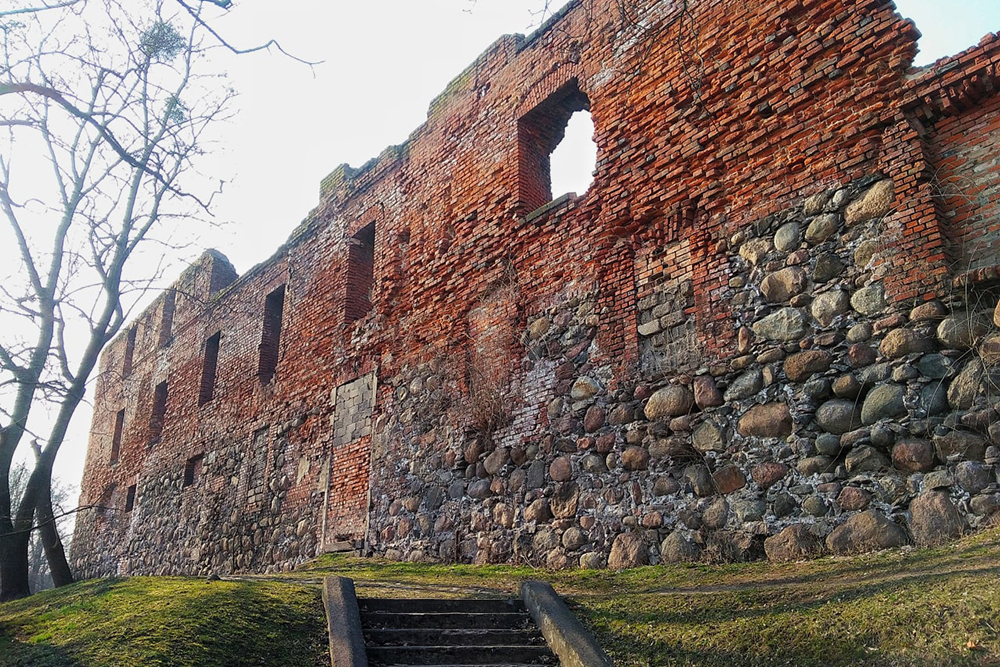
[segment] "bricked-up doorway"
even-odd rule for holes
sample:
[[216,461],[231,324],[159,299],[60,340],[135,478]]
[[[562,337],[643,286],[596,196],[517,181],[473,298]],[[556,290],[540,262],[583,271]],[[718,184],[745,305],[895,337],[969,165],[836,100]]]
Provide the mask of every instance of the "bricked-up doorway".
[[575,113],[590,110],[590,100],[580,89],[576,79],[572,79],[518,120],[518,193],[519,207],[522,213],[529,213],[553,200],[551,164],[551,156],[565,136],[568,123]]
[[331,443],[322,532],[322,545],[325,550],[337,542],[361,540],[367,532],[371,451],[372,415],[376,399],[377,377],[374,372],[341,385],[334,390],[332,397],[334,408],[331,424],[333,428]]

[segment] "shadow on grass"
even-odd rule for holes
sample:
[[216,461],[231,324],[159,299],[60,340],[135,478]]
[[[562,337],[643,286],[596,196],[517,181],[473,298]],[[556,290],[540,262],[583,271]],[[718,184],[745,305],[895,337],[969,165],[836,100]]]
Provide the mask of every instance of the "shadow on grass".
[[76,667],[80,664],[63,651],[55,647],[44,644],[29,644],[18,641],[4,634],[4,628],[0,625],[0,667]]

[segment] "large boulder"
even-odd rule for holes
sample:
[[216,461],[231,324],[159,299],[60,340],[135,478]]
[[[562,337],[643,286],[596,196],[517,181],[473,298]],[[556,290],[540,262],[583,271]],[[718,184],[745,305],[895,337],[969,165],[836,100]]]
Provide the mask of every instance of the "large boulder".
[[823,350],[807,350],[790,356],[784,361],[784,370],[790,382],[802,382],[809,378],[812,374],[825,371],[831,366],[831,355]]
[[774,243],[776,249],[782,252],[790,252],[795,250],[800,246],[802,235],[802,231],[800,225],[795,222],[789,222],[779,228],[775,234]]
[[694,394],[685,387],[673,385],[663,388],[654,393],[648,400],[643,412],[648,420],[653,420],[684,415],[688,414],[695,405]]
[[889,462],[885,457],[873,447],[866,445],[862,445],[853,448],[847,455],[845,459],[845,466],[848,473],[854,475],[866,472],[876,472],[889,466]]
[[660,556],[662,561],[668,563],[673,563],[692,562],[699,559],[701,552],[700,547],[691,540],[683,535],[678,531],[673,531],[662,543],[660,549]]
[[782,437],[792,434],[792,418],[787,404],[780,402],[752,406],[743,416],[737,426],[739,433],[745,437]]
[[992,467],[976,461],[962,461],[955,468],[955,477],[960,486],[971,494],[975,495],[986,488],[996,480]]
[[947,396],[949,404],[955,409],[969,409],[975,402],[978,396],[987,392],[995,394],[1000,384],[1000,369],[993,367],[987,368],[980,358],[970,359],[949,386]]
[[534,501],[524,509],[523,517],[525,522],[529,523],[533,522],[542,523],[546,522],[552,519],[552,515],[548,499],[541,498]]
[[811,221],[807,228],[805,235],[805,239],[811,244],[815,245],[825,241],[837,232],[839,224],[839,217],[835,214],[824,214],[816,217]]
[[823,546],[821,539],[812,533],[808,524],[794,524],[787,527],[777,534],[767,538],[764,542],[764,548],[768,559],[773,562],[783,562],[800,560],[812,557],[821,553]]
[[579,500],[579,487],[574,483],[567,483],[558,485],[549,502],[550,509],[555,518],[571,518],[576,516]]
[[803,293],[807,284],[807,277],[803,269],[797,266],[788,267],[767,275],[761,283],[761,291],[767,301],[774,303],[780,303],[788,301],[791,297]]
[[821,404],[815,414],[816,423],[825,431],[832,434],[840,435],[861,427],[861,415],[854,401],[843,399],[834,399]]
[[818,295],[811,304],[810,309],[812,316],[820,325],[825,327],[831,325],[838,316],[847,312],[850,308],[850,299],[847,293],[841,290],[831,290]]
[[731,464],[723,467],[711,475],[714,485],[720,494],[725,494],[732,493],[746,486],[747,481],[745,476],[737,466]]
[[859,313],[866,316],[873,316],[878,314],[884,310],[888,305],[885,299],[884,288],[881,283],[876,283],[857,290],[851,297],[851,306]]
[[923,439],[904,439],[896,443],[892,450],[893,465],[898,469],[907,473],[928,472],[933,469],[935,464],[934,447],[930,441]]
[[846,226],[852,226],[859,223],[884,217],[890,210],[894,199],[894,188],[892,179],[884,179],[872,185],[863,195],[848,206],[844,214]]
[[953,431],[940,435],[935,435],[933,440],[938,459],[942,462],[968,460],[983,461],[987,445],[986,439],[977,434],[963,431]]
[[763,386],[763,372],[757,368],[743,373],[734,380],[726,390],[724,396],[726,402],[738,401],[749,397],[755,394],[761,390]]
[[903,546],[908,542],[906,532],[899,526],[875,510],[869,510],[849,517],[847,521],[830,533],[826,541],[827,548],[835,555],[847,555]]
[[609,569],[620,570],[648,565],[649,561],[648,549],[641,535],[634,533],[622,533],[615,537],[607,565]]
[[739,252],[740,256],[754,266],[760,264],[773,249],[773,245],[770,239],[766,238],[749,240],[740,247]]
[[991,328],[990,321],[986,316],[971,312],[961,311],[950,316],[941,321],[937,329],[937,337],[942,346],[946,348],[963,350],[972,348],[980,338],[989,332]]
[[710,419],[701,424],[694,432],[692,436],[692,445],[694,449],[701,453],[714,452],[724,452],[727,447],[727,442],[723,428]]
[[648,467],[650,456],[649,452],[645,448],[637,446],[629,446],[621,453],[621,462],[624,469],[631,471],[635,471],[646,470]]
[[571,398],[577,401],[589,399],[599,392],[601,388],[598,382],[591,378],[585,376],[577,379],[571,387]]
[[880,352],[889,359],[898,359],[912,353],[929,351],[934,349],[934,342],[913,329],[894,329],[886,335],[879,347]]
[[907,411],[904,402],[905,388],[901,385],[889,383],[877,386],[869,392],[864,401],[861,412],[861,420],[863,425],[871,425],[882,419],[905,415]]
[[787,475],[789,469],[787,465],[776,462],[764,462],[757,465],[752,469],[751,474],[752,479],[764,490],[768,488],[782,479]]
[[965,527],[965,523],[958,511],[946,492],[938,491],[930,491],[920,495],[910,503],[910,530],[917,545],[922,546],[933,546],[957,537],[961,535]]
[[759,320],[752,326],[755,336],[769,340],[794,341],[803,337],[809,329],[807,319],[801,310],[793,308],[783,308]]

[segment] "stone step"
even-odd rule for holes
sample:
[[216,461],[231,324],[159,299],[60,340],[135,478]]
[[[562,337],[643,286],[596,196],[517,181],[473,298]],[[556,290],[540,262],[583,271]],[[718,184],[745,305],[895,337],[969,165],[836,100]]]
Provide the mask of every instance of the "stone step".
[[557,659],[546,646],[536,647],[501,645],[488,646],[401,646],[395,647],[367,646],[368,663],[373,667],[380,667],[422,665],[482,665],[505,664],[532,666],[557,666]]
[[545,641],[538,629],[452,629],[430,628],[426,629],[393,628],[389,629],[369,629],[364,631],[365,644],[369,646],[424,646],[428,645],[473,646],[508,645],[529,646],[545,646]]
[[358,603],[361,613],[374,612],[442,613],[448,612],[463,613],[494,613],[525,612],[525,607],[523,601],[516,599],[414,599],[360,598]]
[[525,629],[533,627],[533,622],[528,614],[521,612],[485,613],[469,613],[455,612],[433,613],[373,612],[361,612],[361,628],[368,629],[388,628],[405,629],[451,628],[456,629]]

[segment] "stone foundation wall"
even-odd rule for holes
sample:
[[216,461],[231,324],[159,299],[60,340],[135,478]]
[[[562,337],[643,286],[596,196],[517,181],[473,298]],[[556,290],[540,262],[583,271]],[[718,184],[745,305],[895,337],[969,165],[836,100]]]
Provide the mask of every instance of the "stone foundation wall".
[[[940,198],[942,175],[980,178],[986,221],[994,198],[985,181],[995,150],[987,136],[979,147],[967,128],[991,126],[1000,84],[1000,42],[992,35],[967,52],[920,70],[911,67],[917,32],[886,0],[636,1],[573,0],[532,36],[502,36],[450,84],[409,139],[357,169],[342,164],[321,183],[320,204],[270,259],[239,277],[221,255],[210,251],[173,286],[173,318],[165,294],[108,348],[103,357],[82,499],[72,560],[82,574],[285,570],[332,547],[409,559],[618,567],[665,560],[726,560],[854,551],[910,541],[931,543],[985,523],[997,507],[994,369],[998,346],[991,313],[1000,263],[957,264],[959,238],[984,228]],[[549,192],[546,153],[574,109],[591,110],[598,153],[592,186],[577,196]],[[218,351],[214,374],[206,375],[208,350]]]
[[[968,312],[960,295],[930,299],[911,309],[887,302],[881,277],[889,255],[898,252],[886,234],[885,218],[896,205],[891,179],[864,178],[846,187],[820,191],[800,204],[760,220],[720,243],[734,268],[726,290],[739,340],[731,358],[684,371],[687,354],[655,371],[643,363],[640,381],[615,377],[610,365],[592,363],[601,319],[595,311],[596,295],[571,300],[536,316],[525,329],[521,381],[536,388],[533,427],[501,430],[485,441],[464,439],[459,422],[444,429],[441,423],[461,418],[461,411],[426,410],[416,422],[387,424],[386,432],[398,433],[395,450],[409,439],[415,456],[400,492],[374,497],[370,543],[392,559],[463,559],[481,563],[522,561],[541,566],[623,567],[666,561],[753,559],[767,554],[776,559],[852,552],[907,543],[935,544],[986,523],[998,509],[996,426],[997,374],[992,373],[993,312]],[[637,337],[642,345],[652,312],[668,293],[689,301],[688,288],[667,282],[641,303]],[[397,410],[432,404],[412,392]]]

